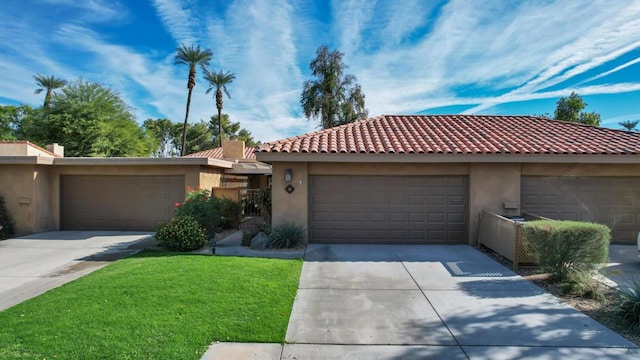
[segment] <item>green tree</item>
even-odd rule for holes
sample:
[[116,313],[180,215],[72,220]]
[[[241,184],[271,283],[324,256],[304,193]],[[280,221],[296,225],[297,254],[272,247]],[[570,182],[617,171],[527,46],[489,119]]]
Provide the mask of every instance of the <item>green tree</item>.
[[60,93],[53,97],[49,109],[38,109],[30,114],[21,130],[25,138],[43,146],[53,142],[57,142],[65,146],[65,154],[69,156],[147,156],[153,152],[156,146],[153,137],[148,134],[145,129],[138,126],[129,106],[122,100],[116,91],[97,84],[80,79],[65,86]]
[[35,90],[35,94],[39,94],[45,90],[44,108],[48,108],[55,90],[59,89],[65,86],[67,82],[65,80],[57,78],[54,75],[48,76],[37,74],[33,76],[36,83],[39,87]]
[[158,147],[154,155],[158,157],[174,157],[179,155],[179,148],[178,144],[181,144],[181,128],[180,124],[174,123],[165,118],[166,119],[148,119],[143,122],[143,127],[153,135],[158,145]]
[[362,92],[360,85],[356,83],[356,78],[352,75],[344,74],[344,70],[348,67],[342,61],[343,54],[337,50],[329,51],[328,47],[324,45],[317,49],[315,59],[310,62],[311,74],[318,79],[305,81],[300,101],[304,113],[307,119],[319,120],[322,128],[330,128],[336,126],[367,118],[368,112],[365,107],[365,96]]
[[[230,95],[228,91],[226,86],[232,82],[235,78],[235,74],[228,72],[224,73],[221,69],[218,73],[204,69],[204,78],[209,82],[209,86],[205,93],[209,94],[214,88],[215,90],[216,107],[218,112],[218,119],[221,119],[221,114],[223,107],[223,91],[230,99]],[[218,133],[221,133],[223,131],[221,122],[218,120]],[[219,146],[222,147],[222,137],[219,137]]]
[[18,140],[23,138],[22,135],[21,130],[25,124],[26,119],[33,113],[34,109],[27,105],[21,105],[17,106],[11,105],[0,105],[0,140]]
[[581,96],[574,92],[573,91],[569,97],[562,97],[558,100],[554,114],[554,119],[563,121],[579,123],[590,125],[599,126],[600,124],[600,114],[593,112],[583,112],[587,105],[583,100]]
[[621,122],[620,121],[619,125],[624,128],[628,131],[634,131],[640,122],[640,120],[629,120]]
[[[220,144],[222,140],[243,140],[246,147],[254,147],[261,144],[261,142],[254,139],[251,132],[241,127],[240,122],[231,122],[228,114],[222,114],[221,122],[217,120],[219,116],[215,115],[210,118],[209,129],[212,134],[214,144]],[[222,129],[222,139],[218,135],[220,126]]]
[[203,121],[194,124],[188,128],[187,133],[187,142],[185,148],[185,154],[189,154],[206,150],[215,147],[215,144],[212,140],[213,136],[209,128],[209,124]]
[[[204,69],[208,65],[213,55],[209,49],[201,50],[199,46],[195,47],[192,45],[188,47],[182,43],[181,46],[176,49],[175,64],[181,64],[189,66],[188,83],[187,81],[188,94],[186,108],[185,118],[182,133],[182,139],[181,144],[185,144],[186,141],[188,121],[192,92],[196,84],[196,69],[198,65]],[[181,150],[181,155],[185,156],[185,149],[184,146]]]

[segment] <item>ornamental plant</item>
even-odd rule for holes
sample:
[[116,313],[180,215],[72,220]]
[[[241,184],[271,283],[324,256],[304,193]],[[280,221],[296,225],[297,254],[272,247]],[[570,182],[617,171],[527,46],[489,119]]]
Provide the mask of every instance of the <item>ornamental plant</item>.
[[0,240],[6,239],[10,238],[14,236],[14,223],[12,218],[8,212],[6,208],[4,198],[0,195]]
[[192,190],[187,186],[186,198],[183,204],[176,203],[176,217],[191,216],[205,231],[206,235],[210,238],[214,237],[217,228],[223,225],[224,221],[222,210],[221,200],[211,195],[210,191],[203,189]]
[[570,221],[554,221],[544,220],[524,223],[523,230],[524,246],[534,257],[543,269],[551,274],[554,281],[561,282],[566,282],[567,284],[585,282],[589,274],[596,269],[602,263],[606,262],[608,255],[608,247],[610,240],[610,230],[607,226],[593,223]]
[[168,250],[173,251],[188,251],[200,249],[207,243],[208,238],[204,230],[194,218],[185,214],[184,216],[174,218],[167,223],[160,226],[155,236],[159,243]]

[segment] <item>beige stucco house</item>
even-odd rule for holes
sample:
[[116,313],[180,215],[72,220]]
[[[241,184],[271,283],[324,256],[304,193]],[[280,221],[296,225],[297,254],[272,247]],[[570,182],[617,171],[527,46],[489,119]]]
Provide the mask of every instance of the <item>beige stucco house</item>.
[[612,227],[612,242],[633,244],[640,229],[640,133],[609,129],[527,116],[489,116],[461,115],[395,116],[385,115],[370,119],[265,144],[256,153],[257,160],[273,164],[273,224],[292,222],[306,226],[309,242],[354,243],[425,243],[476,244],[480,218],[483,208],[504,215],[516,215],[526,212],[557,219],[576,219],[602,223]]
[[245,179],[250,176],[270,173],[270,167],[255,160],[244,161],[244,145],[241,141],[224,143],[226,156],[219,158],[208,157],[158,158],[65,158],[62,147],[54,144],[45,149],[28,142],[0,142],[0,196],[4,197],[9,212],[16,222],[17,235],[53,230],[152,230],[173,216],[175,203],[184,201],[186,187],[216,189],[244,186],[245,182],[226,181],[230,179]]

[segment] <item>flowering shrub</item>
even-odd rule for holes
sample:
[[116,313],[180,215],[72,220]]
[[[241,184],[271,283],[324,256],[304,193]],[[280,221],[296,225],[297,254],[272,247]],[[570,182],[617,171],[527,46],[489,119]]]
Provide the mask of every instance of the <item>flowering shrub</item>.
[[191,216],[186,215],[174,218],[167,223],[160,226],[156,234],[156,238],[160,244],[164,246],[167,250],[174,251],[189,251],[202,248],[207,242],[208,238],[205,232],[198,222]]
[[221,205],[220,200],[212,196],[209,190],[203,189],[192,190],[187,188],[186,198],[183,204],[176,203],[176,217],[191,216],[205,231],[206,235],[210,238],[214,237],[216,228],[222,226],[224,221],[221,210]]

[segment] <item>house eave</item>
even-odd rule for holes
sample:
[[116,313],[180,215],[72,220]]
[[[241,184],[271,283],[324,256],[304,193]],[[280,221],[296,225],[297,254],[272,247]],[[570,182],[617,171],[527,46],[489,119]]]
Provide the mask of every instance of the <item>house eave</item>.
[[52,165],[55,158],[51,157],[35,156],[0,156],[0,164],[15,165]]
[[217,159],[207,158],[145,158],[93,157],[82,157],[70,158],[57,158],[52,162],[56,165],[81,166],[93,165],[110,166],[129,166],[168,165],[176,166],[185,165],[208,166],[228,169],[232,167],[232,162]]

